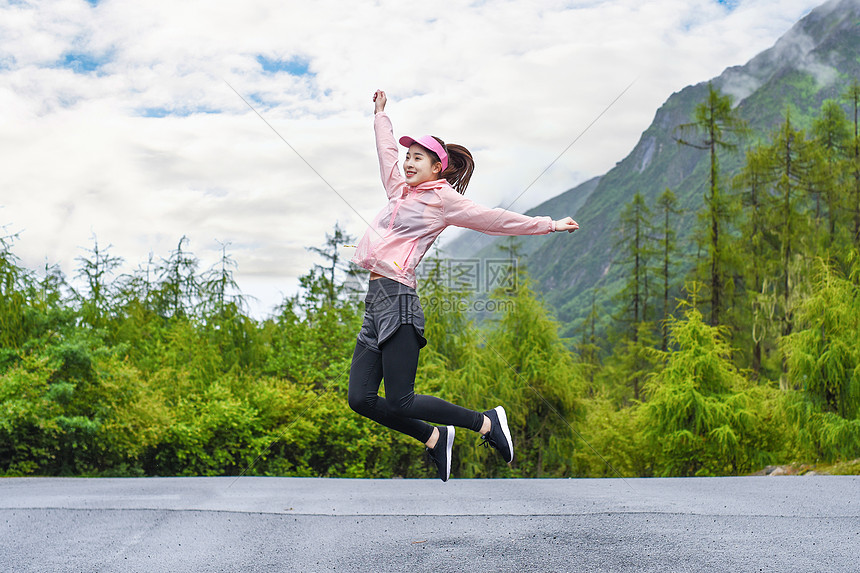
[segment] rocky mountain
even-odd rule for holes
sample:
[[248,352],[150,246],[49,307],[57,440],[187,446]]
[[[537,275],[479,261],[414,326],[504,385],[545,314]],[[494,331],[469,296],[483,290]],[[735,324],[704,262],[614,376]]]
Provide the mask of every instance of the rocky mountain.
[[[621,288],[623,268],[614,262],[617,224],[621,210],[638,189],[650,206],[667,187],[675,193],[685,213],[679,218],[677,230],[679,243],[692,258],[696,253],[691,236],[697,213],[702,208],[707,182],[708,156],[704,152],[675,143],[676,126],[691,122],[695,106],[705,100],[708,88],[707,80],[672,94],[656,113],[652,124],[645,130],[633,151],[605,175],[588,181],[530,210],[527,214],[572,213],[583,228],[575,241],[554,234],[519,243],[535,285],[563,325],[563,335],[571,335],[578,322],[591,310],[591,289],[599,287],[605,297]],[[709,82],[732,97],[740,115],[757,134],[771,133],[783,121],[786,107],[791,106],[793,123],[806,128],[826,98],[839,99],[853,80],[860,80],[860,0],[830,0],[812,11],[769,48],[744,65],[731,67]],[[499,257],[498,246],[508,239],[489,238],[469,231],[448,245],[449,257]],[[725,154],[719,158],[724,182],[743,162],[743,153]]]

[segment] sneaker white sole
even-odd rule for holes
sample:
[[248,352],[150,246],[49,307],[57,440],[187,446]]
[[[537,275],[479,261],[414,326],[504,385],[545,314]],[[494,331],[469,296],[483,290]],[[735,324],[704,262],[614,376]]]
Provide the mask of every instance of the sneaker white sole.
[[452,458],[452,451],[455,433],[455,426],[447,426],[447,432],[446,455],[446,480],[450,478]]
[[499,421],[500,427],[506,440],[511,453],[511,459],[507,463],[512,463],[514,456],[514,448],[508,424],[506,413],[502,406],[499,406],[494,409],[496,411]]

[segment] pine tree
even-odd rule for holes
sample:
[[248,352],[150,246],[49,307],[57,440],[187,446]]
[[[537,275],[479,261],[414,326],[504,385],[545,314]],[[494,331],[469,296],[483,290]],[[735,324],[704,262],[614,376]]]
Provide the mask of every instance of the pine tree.
[[[655,254],[652,242],[651,213],[641,194],[637,192],[621,213],[618,226],[619,240],[617,245],[622,251],[622,257],[618,262],[629,268],[628,279],[617,296],[622,306],[618,319],[624,326],[623,345],[638,348],[640,343],[641,325],[647,321],[647,280],[649,272],[649,261]],[[642,366],[637,358],[639,354],[638,350],[633,352],[634,359],[629,373],[635,401],[639,399],[639,393],[642,380]]]
[[790,111],[786,110],[784,121],[775,136],[770,155],[775,179],[774,186],[775,194],[771,219],[779,249],[777,289],[782,300],[781,331],[782,336],[792,333],[792,302],[793,286],[791,276],[795,256],[803,253],[810,245],[803,239],[809,235],[806,213],[806,202],[808,198],[805,192],[816,169],[810,146],[803,131],[795,127],[791,120]]
[[26,335],[24,329],[24,315],[26,299],[21,291],[21,282],[24,277],[24,271],[19,265],[19,260],[10,249],[18,235],[0,235],[0,348],[5,347],[14,348],[26,342]]
[[[728,254],[725,250],[723,237],[728,217],[728,207],[719,178],[718,150],[737,150],[737,140],[748,132],[747,126],[733,107],[733,101],[731,96],[723,94],[709,82],[707,96],[705,101],[696,106],[693,123],[681,125],[677,128],[681,135],[675,139],[681,144],[708,151],[709,155],[709,166],[708,187],[705,196],[705,205],[702,217],[707,226],[708,285],[710,289],[711,304],[710,325],[720,324],[722,311],[726,276],[726,259]],[[684,136],[685,131],[702,133],[702,139],[695,141]]]
[[199,296],[199,280],[196,273],[199,261],[195,255],[186,249],[190,239],[183,235],[168,259],[163,259],[157,270],[159,274],[157,288],[154,294],[157,313],[165,318],[174,317],[191,317]]
[[745,164],[734,183],[741,189],[741,200],[745,216],[741,224],[741,234],[738,249],[746,263],[741,266],[744,270],[744,283],[748,301],[749,318],[747,323],[751,342],[751,367],[756,376],[761,372],[763,346],[771,321],[764,311],[768,304],[763,299],[765,277],[769,274],[769,269],[764,262],[768,256],[773,233],[766,222],[766,216],[772,202],[769,191],[773,181],[770,151],[767,147],[759,146],[747,151]]
[[422,367],[429,361],[440,360],[447,369],[454,370],[464,367],[474,355],[473,351],[476,344],[474,333],[475,326],[467,314],[470,304],[469,296],[474,295],[476,302],[485,303],[491,295],[480,288],[475,289],[473,284],[461,283],[451,272],[450,266],[458,263],[433,254],[422,261],[422,274],[418,290],[425,317],[427,346],[421,353]]
[[638,191],[621,212],[617,229],[619,237],[616,246],[621,250],[622,256],[617,262],[626,266],[629,270],[629,279],[623,287],[621,295],[624,300],[624,320],[630,327],[631,332],[635,330],[638,323],[646,319],[645,314],[647,291],[645,286],[649,269],[648,263],[654,252],[651,242],[651,212]]
[[785,398],[786,411],[797,430],[802,455],[830,462],[840,459],[852,459],[860,455],[860,348],[857,343],[860,333],[860,290],[858,276],[860,265],[855,258],[851,277],[843,276],[827,262],[818,260],[812,281],[813,287],[809,296],[803,299],[797,307],[797,329],[780,341],[787,358],[787,374],[792,387],[801,391],[789,390]]
[[345,269],[341,259],[341,247],[356,240],[348,234],[336,223],[332,234],[326,233],[326,240],[323,247],[309,247],[308,250],[322,257],[328,264],[315,266],[326,280],[324,288],[326,293],[326,302],[331,306],[335,305],[336,299],[342,290],[337,274]]
[[[580,371],[575,368],[572,356],[558,336],[558,325],[534,292],[524,266],[517,265],[516,291],[512,292],[503,286],[495,290],[494,299],[503,314],[486,335],[479,335],[478,341],[485,343],[479,354],[486,367],[483,379],[476,381],[483,392],[482,401],[496,401],[506,406],[514,442],[517,446],[514,475],[534,477],[559,477],[571,474],[576,436],[572,431],[582,414],[580,401],[584,390]],[[491,463],[496,467],[501,465],[496,456]]]
[[93,247],[88,252],[90,257],[80,256],[75,259],[80,263],[76,277],[85,281],[87,292],[86,296],[80,296],[81,304],[81,312],[84,322],[95,328],[100,328],[106,325],[106,321],[111,311],[112,296],[111,285],[107,280],[123,262],[122,258],[112,256],[109,252],[112,246],[100,250],[97,238],[93,235]]
[[253,322],[246,314],[248,306],[248,297],[243,295],[233,275],[233,271],[238,265],[227,251],[228,243],[221,243],[221,257],[212,267],[201,276],[200,289],[200,314],[203,319],[211,341],[216,345],[224,360],[224,364],[227,369],[237,364],[248,367],[252,363],[255,351],[254,347],[256,328]]
[[600,315],[598,311],[597,301],[598,289],[592,289],[591,296],[591,308],[589,313],[585,318],[581,327],[581,339],[576,348],[579,355],[580,367],[584,369],[585,378],[588,384],[588,390],[590,394],[594,395],[596,391],[595,382],[596,375],[601,366],[600,357],[600,353],[601,349],[597,342],[597,323]]
[[[824,248],[829,249],[834,242],[837,224],[840,219],[840,210],[844,208],[841,199],[846,191],[845,166],[851,144],[851,133],[846,114],[840,105],[835,100],[826,100],[822,105],[819,115],[813,122],[812,133],[820,157],[818,161],[820,172],[815,178],[818,188],[814,190],[816,205],[816,221],[815,230],[820,233],[824,231],[825,236],[821,242]],[[821,199],[827,212],[822,214]],[[827,223],[823,226],[819,223],[822,219]]]
[[200,305],[204,316],[211,319],[225,318],[229,315],[244,312],[247,308],[247,301],[248,297],[242,294],[238,285],[233,276],[233,269],[237,268],[238,264],[226,250],[230,243],[221,243],[221,255],[217,263],[201,276],[200,289],[201,300]]
[[766,463],[771,444],[765,424],[767,409],[764,399],[773,392],[767,388],[750,386],[733,363],[726,328],[706,325],[699,311],[689,308],[682,318],[670,319],[671,345],[674,351],[664,355],[665,366],[650,379],[645,389],[647,399],[640,407],[640,427],[655,453],[657,464],[655,474],[666,476],[699,476],[737,474],[747,472]]
[[853,179],[852,192],[848,208],[853,220],[853,239],[855,248],[860,250],[860,84],[855,80],[844,95],[850,104],[850,108],[853,113],[853,139],[851,143],[851,155],[852,163],[850,168],[850,172]]
[[[811,293],[798,305],[797,312],[798,329],[782,340],[782,345],[788,355],[788,374],[819,408],[847,419],[860,419],[860,347],[856,344],[860,336],[860,286],[842,276],[823,260],[818,260]],[[854,273],[860,272],[860,265],[854,264]]]
[[662,281],[662,313],[660,322],[661,326],[661,350],[666,351],[668,347],[668,336],[667,321],[672,313],[669,302],[672,285],[672,271],[675,264],[673,258],[677,251],[675,240],[676,235],[673,217],[679,213],[677,199],[674,193],[668,188],[657,198],[657,205],[662,215],[662,227],[658,241],[661,258],[659,270],[659,274]]
[[334,234],[327,234],[325,246],[308,248],[324,257],[331,266],[316,265],[306,274],[299,278],[301,292],[284,300],[274,321],[278,328],[271,343],[272,347],[265,368],[267,372],[311,385],[317,390],[326,391],[334,381],[344,385],[349,378],[342,375],[349,370],[349,364],[355,345],[355,337],[360,327],[364,309],[353,300],[340,295],[344,285],[338,284],[341,267],[339,250],[350,238],[336,225]]

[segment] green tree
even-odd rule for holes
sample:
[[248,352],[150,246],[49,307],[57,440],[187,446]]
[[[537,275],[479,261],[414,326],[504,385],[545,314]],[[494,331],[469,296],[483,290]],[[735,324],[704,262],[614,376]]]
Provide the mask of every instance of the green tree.
[[88,252],[90,256],[80,256],[76,258],[79,263],[77,278],[85,281],[87,294],[81,297],[81,314],[84,322],[95,328],[103,327],[112,312],[113,295],[110,291],[111,285],[108,279],[123,262],[123,258],[112,256],[109,252],[112,245],[100,250],[97,238],[93,235],[93,247]]
[[163,405],[149,390],[145,381],[137,370],[85,332],[75,340],[62,341],[21,357],[20,362],[0,376],[0,468],[0,472],[17,475],[36,474],[61,475],[136,475],[140,473],[139,457],[146,446],[156,443],[165,424]]
[[682,318],[670,318],[671,353],[662,353],[666,366],[653,375],[644,389],[647,399],[639,409],[641,427],[647,441],[655,452],[655,474],[666,476],[691,476],[720,475],[745,473],[766,463],[774,446],[774,438],[768,430],[769,407],[774,400],[773,391],[766,387],[749,384],[732,363],[726,328],[706,325],[699,310],[689,309]]
[[750,364],[754,375],[758,376],[762,368],[763,350],[772,322],[772,316],[766,310],[771,307],[765,294],[765,281],[773,265],[769,265],[765,262],[769,256],[775,238],[766,216],[772,208],[773,200],[769,193],[773,180],[771,150],[764,146],[757,146],[747,152],[745,165],[735,179],[735,185],[741,189],[741,197],[742,211],[745,215],[740,225],[741,235],[736,249],[742,260],[743,280],[748,301],[747,309],[750,314],[746,322],[749,339],[752,347],[750,351]]
[[588,385],[588,391],[592,396],[596,392],[595,379],[601,367],[600,353],[601,349],[598,343],[597,336],[597,324],[601,314],[598,312],[597,299],[598,293],[596,289],[592,289],[591,298],[591,310],[584,320],[581,329],[582,335],[580,341],[575,348],[579,355],[579,367],[584,370],[584,375]]
[[473,358],[476,346],[475,325],[466,312],[470,309],[470,295],[483,302],[488,294],[473,282],[465,283],[458,280],[456,268],[452,274],[451,265],[457,265],[458,261],[450,261],[434,255],[422,260],[423,273],[418,288],[425,317],[425,337],[429,344],[421,351],[422,369],[431,362],[440,361],[447,369],[456,370],[464,366]]
[[[654,357],[654,349],[660,344],[655,335],[653,322],[639,322],[634,336],[626,337],[618,341],[614,345],[612,353],[607,359],[599,377],[602,383],[602,394],[615,400],[617,404],[625,406],[643,399],[642,390],[645,382],[652,373],[657,365]],[[620,383],[625,384],[630,390],[622,393],[619,388],[612,388]]]
[[[798,329],[782,339],[781,344],[787,355],[788,375],[822,411],[831,412],[847,419],[860,419],[860,346],[856,343],[860,336],[860,287],[857,283],[842,276],[827,263],[820,260],[817,264],[817,275],[813,280],[814,288],[799,304],[797,310]],[[860,273],[860,265],[854,264],[855,274]]]
[[332,276],[337,280],[337,258],[335,252],[346,238],[336,227],[334,235],[327,235],[326,246],[315,249],[334,266],[326,268],[317,265],[299,279],[302,292],[284,300],[270,323],[269,345],[264,372],[268,374],[288,378],[302,384],[312,385],[317,392],[330,388],[334,381],[348,382],[343,373],[348,373],[357,335],[363,315],[363,309],[351,297],[340,297],[344,285],[332,283]]
[[197,273],[199,261],[195,255],[186,248],[190,240],[185,236],[181,236],[176,248],[171,252],[168,259],[163,259],[156,269],[158,276],[156,289],[153,293],[155,306],[158,314],[165,318],[176,317],[188,317],[193,316],[199,293],[199,287]]
[[23,284],[24,297],[27,301],[25,312],[28,346],[37,346],[39,341],[47,341],[54,337],[63,335],[73,330],[78,320],[78,313],[69,303],[69,292],[71,291],[63,273],[57,264],[51,265],[46,262],[39,277],[33,276]]
[[661,327],[661,350],[666,351],[668,347],[668,320],[672,313],[670,302],[670,293],[672,289],[672,278],[673,270],[677,263],[674,258],[677,252],[676,241],[675,223],[674,216],[680,213],[677,198],[673,192],[668,188],[657,198],[657,205],[662,215],[662,225],[658,241],[658,248],[661,259],[658,273],[662,281],[662,312],[660,321]]
[[[680,125],[678,129],[680,136],[675,139],[681,144],[709,152],[709,163],[708,186],[705,195],[705,206],[701,218],[707,227],[707,273],[711,307],[710,325],[720,324],[723,307],[728,255],[724,243],[724,235],[729,216],[729,201],[723,192],[719,176],[719,162],[718,151],[723,150],[734,151],[738,148],[737,140],[748,133],[748,127],[734,108],[732,97],[721,93],[709,82],[706,100],[696,106],[692,123]],[[691,131],[702,135],[698,141],[684,135]]]
[[[819,115],[813,122],[812,131],[813,141],[816,146],[815,150],[820,156],[817,161],[820,171],[814,178],[817,186],[813,191],[816,203],[815,212],[816,223],[813,228],[818,232],[827,231],[821,242],[824,248],[829,249],[834,241],[838,221],[842,218],[839,212],[844,209],[842,198],[847,193],[845,173],[846,162],[851,139],[850,127],[844,109],[834,100],[826,100],[822,105]],[[822,198],[826,212],[822,213]],[[821,219],[825,221],[825,226],[820,224]]]
[[224,367],[228,369],[237,366],[250,367],[254,362],[258,351],[256,342],[257,326],[247,314],[247,297],[243,295],[233,275],[233,271],[238,265],[227,252],[227,244],[221,243],[221,258],[208,270],[202,274],[200,284],[200,311],[208,336],[224,359]]
[[342,281],[338,280],[338,272],[349,272],[349,268],[344,266],[341,260],[341,248],[356,239],[348,234],[336,223],[332,234],[326,233],[326,240],[323,247],[311,247],[307,249],[323,258],[327,265],[314,265],[327,279],[323,284],[328,305],[334,306],[336,299],[342,290]]
[[640,336],[650,325],[643,329],[642,325],[648,321],[647,312],[649,261],[655,254],[652,237],[651,212],[638,191],[620,214],[618,230],[619,238],[618,246],[622,251],[622,258],[618,261],[629,269],[628,278],[617,297],[622,307],[618,320],[622,324],[623,332],[621,345],[628,349],[623,353],[627,358],[630,376],[625,378],[629,380],[632,386],[634,400],[638,400],[643,372],[647,367],[640,359],[642,355],[641,351]]
[[19,260],[11,248],[17,236],[13,235],[0,236],[0,348],[7,347],[15,348],[24,343],[26,339],[24,327],[24,314],[27,301],[21,290],[22,282],[25,275],[24,271],[19,265]]
[[584,390],[581,374],[575,369],[572,356],[558,336],[558,325],[532,290],[524,265],[518,265],[516,287],[513,293],[504,288],[497,289],[492,300],[503,316],[485,333],[476,331],[479,344],[484,344],[478,355],[483,367],[479,369],[467,366],[455,373],[461,387],[471,388],[467,393],[476,397],[474,401],[465,400],[470,406],[480,408],[483,402],[486,409],[502,403],[506,408],[516,450],[514,468],[510,469],[496,455],[488,459],[471,448],[462,448],[461,457],[486,459],[480,472],[467,473],[466,477],[520,476],[543,477],[570,475],[574,467],[575,436],[572,430],[583,414],[580,401]]
[[785,120],[775,135],[770,154],[773,170],[775,199],[770,217],[779,249],[777,291],[781,301],[782,312],[780,316],[782,324],[781,335],[788,335],[792,332],[793,292],[795,285],[791,275],[792,269],[796,267],[794,259],[807,253],[811,246],[806,239],[809,235],[807,211],[808,196],[805,191],[809,188],[809,182],[816,170],[815,158],[811,152],[811,148],[803,130],[797,129],[791,121],[790,111],[786,110]]
[[228,243],[221,243],[221,255],[217,263],[201,276],[200,290],[202,314],[209,319],[223,317],[235,309],[241,312],[247,309],[247,297],[242,294],[233,274],[233,270],[238,266],[236,262],[227,251]]
[[630,202],[626,204],[620,215],[617,231],[620,237],[617,246],[622,249],[623,257],[618,262],[629,268],[629,278],[621,292],[621,296],[625,302],[625,308],[622,315],[633,333],[638,327],[638,323],[646,320],[647,299],[648,295],[646,286],[649,267],[649,260],[654,254],[651,238],[651,223],[652,215],[641,194],[638,191]]
[[848,209],[853,221],[853,239],[855,248],[860,249],[860,83],[854,80],[844,96],[849,102],[850,108],[853,113],[853,138],[851,142],[851,165],[849,170],[853,179]]
[[860,349],[856,343],[860,334],[860,289],[857,278],[860,268],[855,258],[852,277],[844,277],[828,263],[819,259],[810,295],[799,304],[797,310],[797,329],[780,341],[787,358],[787,374],[792,386],[801,389],[788,391],[785,401],[789,419],[798,430],[798,448],[803,457],[828,461],[860,457]]
[[154,260],[154,254],[150,252],[145,264],[139,266],[133,272],[120,275],[117,279],[117,285],[115,289],[116,315],[112,325],[112,343],[119,345],[124,345],[128,356],[139,368],[148,373],[153,371],[159,361],[155,355],[160,351],[157,345],[164,328],[169,321],[167,317],[162,316],[158,313],[163,307],[160,301],[160,293],[155,282],[156,266]]

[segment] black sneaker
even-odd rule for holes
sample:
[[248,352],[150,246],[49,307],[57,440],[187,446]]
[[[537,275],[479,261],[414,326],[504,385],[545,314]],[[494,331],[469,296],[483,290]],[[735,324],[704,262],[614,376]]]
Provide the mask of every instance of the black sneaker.
[[482,436],[483,444],[488,447],[491,446],[498,450],[502,455],[505,462],[509,464],[513,461],[514,455],[513,443],[508,425],[505,409],[501,406],[494,408],[483,413],[491,420],[491,429],[487,434]]
[[447,482],[450,476],[451,468],[451,458],[455,432],[454,426],[441,427],[438,427],[439,437],[436,445],[433,449],[427,448],[426,450],[429,458],[433,461],[437,468],[438,476],[443,482]]

